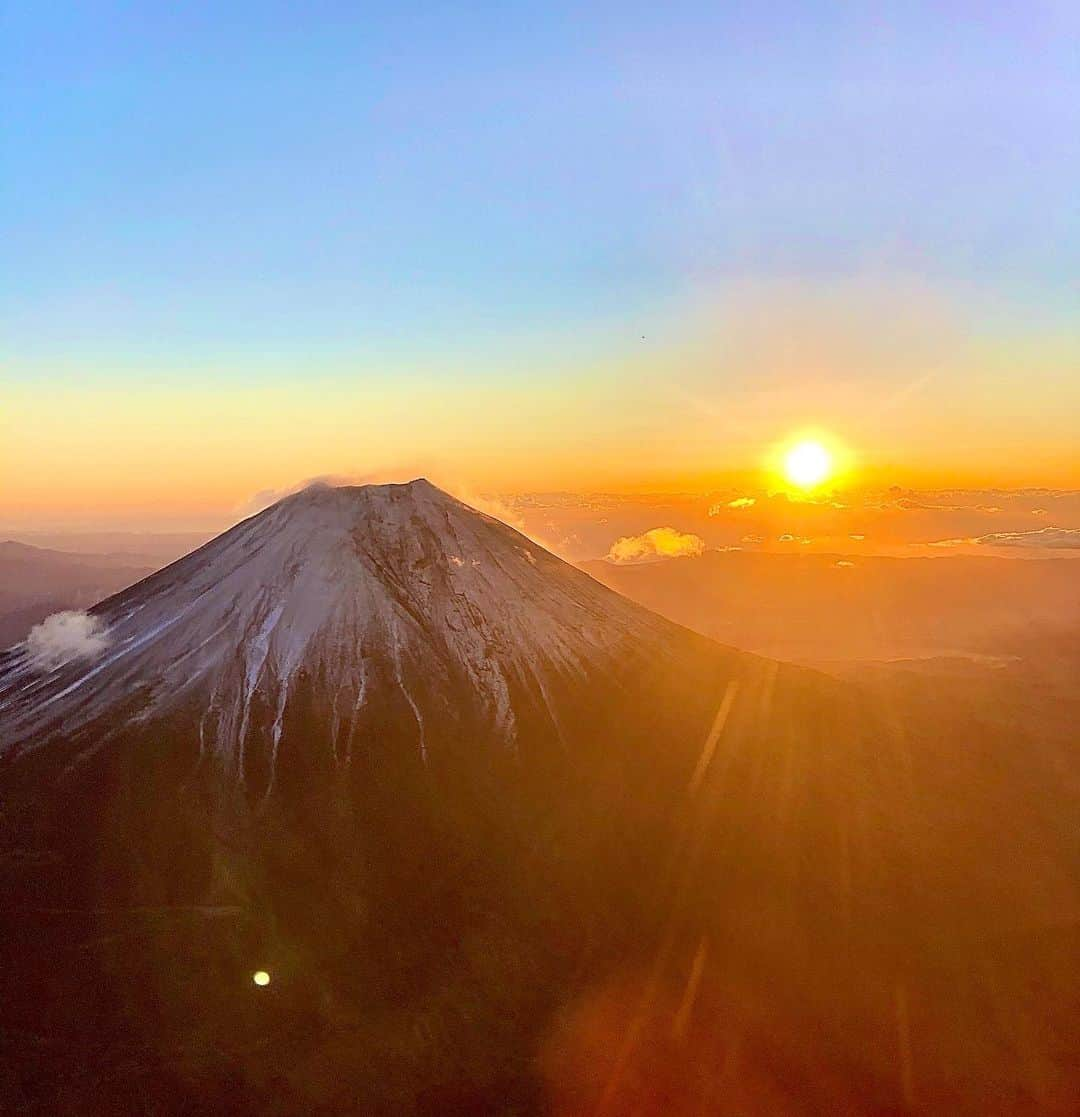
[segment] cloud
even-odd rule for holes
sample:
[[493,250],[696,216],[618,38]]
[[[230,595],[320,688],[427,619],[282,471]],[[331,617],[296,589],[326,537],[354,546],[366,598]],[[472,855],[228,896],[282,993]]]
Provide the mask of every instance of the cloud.
[[973,545],[979,541],[975,538],[971,537],[959,537],[954,538],[931,541],[927,544],[928,546],[944,548],[950,548]]
[[512,527],[516,530],[533,538],[526,530],[525,521],[518,509],[500,497],[481,494],[471,490],[466,486],[451,486],[447,491],[467,505]]
[[749,534],[741,538],[741,542],[752,544],[761,544],[765,542],[764,536],[753,534]]
[[39,624],[33,627],[26,641],[28,652],[35,665],[44,669],[53,669],[71,660],[79,658],[89,658],[100,654],[108,644],[107,630],[99,619],[81,611],[63,611],[48,616]]
[[[975,511],[980,509],[962,505],[935,504],[907,497],[902,497],[884,506],[902,510],[917,511],[955,512]],[[993,509],[998,512],[1001,509]]]
[[842,560],[837,560],[834,564],[835,567],[840,568],[852,568],[856,565],[852,561],[840,559]]
[[665,558],[701,555],[705,548],[704,541],[697,535],[680,532],[670,527],[657,527],[640,535],[623,537],[612,544],[607,557],[611,561],[618,563],[633,563]]
[[941,503],[925,499],[919,494],[909,491],[900,490],[894,486],[889,490],[890,494],[905,493],[879,506],[911,511],[962,513],[967,512],[994,515],[1004,512],[1004,508],[1000,504],[979,502],[978,497],[992,493],[997,495],[1012,496],[1019,494],[1002,493],[996,490],[971,491],[953,490],[929,494],[931,498],[935,496],[946,499],[966,497],[971,499],[974,503]]
[[735,510],[746,509],[752,507],[757,503],[756,498],[743,496],[724,503],[715,503],[710,506],[708,513],[709,517],[714,517],[720,514],[725,508]]
[[281,488],[269,488],[258,491],[236,508],[235,514],[244,517],[256,514],[287,497],[309,488],[353,486],[405,482],[424,475],[424,469],[415,468],[398,468],[336,474],[325,474],[308,477]]
[[476,492],[467,485],[446,480],[441,487],[459,500],[478,511],[511,527],[546,550],[564,556],[572,549],[578,537],[572,532],[560,534],[559,526],[550,518],[546,519],[541,530],[526,521],[524,511],[528,506],[528,502],[520,499],[508,498]]
[[967,545],[975,545],[997,547],[1021,547],[1047,549],[1080,549],[1080,529],[1074,529],[1055,527],[1047,527],[1028,531],[1006,532],[997,532],[975,537],[946,539],[931,542],[929,546],[942,547],[955,547]]

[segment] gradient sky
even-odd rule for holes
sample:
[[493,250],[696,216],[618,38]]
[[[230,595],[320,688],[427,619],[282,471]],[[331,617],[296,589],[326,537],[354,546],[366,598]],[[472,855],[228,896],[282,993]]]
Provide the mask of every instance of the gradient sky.
[[771,445],[795,429],[818,424],[851,446],[865,478],[879,484],[1080,485],[1080,14],[1073,3],[737,4],[107,4],[9,4],[3,19],[0,323],[0,523],[156,517],[191,523],[308,476],[426,472],[488,489],[681,487],[751,478]]

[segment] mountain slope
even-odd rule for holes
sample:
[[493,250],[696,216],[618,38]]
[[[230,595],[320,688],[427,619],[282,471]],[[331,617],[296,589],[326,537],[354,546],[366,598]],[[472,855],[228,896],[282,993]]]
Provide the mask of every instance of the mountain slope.
[[309,490],[293,496],[92,611],[107,635],[107,652],[92,663],[76,660],[43,675],[25,650],[9,655],[0,684],[0,717],[8,746],[37,739],[57,724],[69,735],[140,693],[139,719],[166,716],[195,698],[205,709],[199,728],[203,745],[243,779],[243,753],[255,705],[271,711],[270,744],[275,749],[292,689],[302,673],[313,680],[336,747],[346,745],[372,685],[395,689],[413,714],[417,750],[426,755],[426,724],[448,707],[466,704],[512,747],[517,733],[515,707],[526,694],[558,724],[559,714],[548,693],[553,681],[611,668],[613,662],[666,635],[664,622],[616,596],[500,523],[464,507],[422,480],[408,485]]

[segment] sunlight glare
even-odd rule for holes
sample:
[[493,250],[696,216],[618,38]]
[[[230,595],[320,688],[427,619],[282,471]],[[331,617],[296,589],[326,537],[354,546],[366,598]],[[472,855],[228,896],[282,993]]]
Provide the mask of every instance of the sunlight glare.
[[830,453],[820,442],[807,440],[799,442],[789,450],[784,459],[784,472],[790,482],[804,489],[812,488],[827,479],[833,473],[833,465]]

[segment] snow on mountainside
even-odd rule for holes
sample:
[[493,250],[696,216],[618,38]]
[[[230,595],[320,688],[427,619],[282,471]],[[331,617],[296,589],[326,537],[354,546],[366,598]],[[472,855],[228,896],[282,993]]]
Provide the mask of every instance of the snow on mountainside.
[[604,665],[674,630],[673,626],[608,590],[495,519],[478,513],[422,479],[407,484],[337,488],[315,487],[293,495],[92,610],[105,632],[104,652],[47,670],[35,662],[24,644],[0,659],[0,748],[24,751],[58,732],[68,736],[119,711],[137,723],[166,716],[191,702],[201,711],[198,729],[201,748],[218,756],[226,769],[243,776],[243,746],[259,710],[267,718],[272,771],[288,702],[301,675],[313,681],[336,738],[363,709],[374,682],[398,689],[416,721],[417,748],[426,760],[426,720],[434,696],[447,707],[464,691],[478,707],[494,732],[512,745],[516,735],[515,696],[530,694],[559,722],[548,693],[551,683]]

